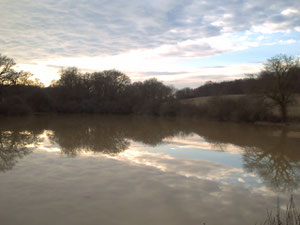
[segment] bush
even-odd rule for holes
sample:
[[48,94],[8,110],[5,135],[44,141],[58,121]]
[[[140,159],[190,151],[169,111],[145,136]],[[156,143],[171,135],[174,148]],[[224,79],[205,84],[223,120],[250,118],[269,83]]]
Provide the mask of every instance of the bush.
[[36,88],[30,93],[26,99],[27,104],[31,107],[32,111],[37,112],[48,112],[53,111],[53,104],[52,100],[49,95],[45,92],[45,90],[38,88]]
[[214,119],[221,121],[247,122],[252,122],[266,120],[270,120],[273,118],[270,105],[262,99],[256,96],[244,96],[240,97],[235,97],[237,98],[229,97],[213,97],[206,103],[205,108],[207,108],[207,117]]
[[32,113],[32,111],[30,107],[19,97],[14,96],[4,100],[0,105],[0,114],[9,115],[27,115],[31,113]]

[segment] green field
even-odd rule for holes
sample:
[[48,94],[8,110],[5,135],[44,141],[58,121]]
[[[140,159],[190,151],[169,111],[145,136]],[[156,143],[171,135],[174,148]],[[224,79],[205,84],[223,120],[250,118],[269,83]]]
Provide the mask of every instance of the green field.
[[[290,117],[295,118],[300,118],[300,96],[299,93],[296,97],[296,100],[294,104],[290,106],[288,110],[289,114]],[[206,103],[209,99],[213,98],[213,96],[208,96],[206,97],[199,97],[187,99],[181,100],[181,102],[185,104],[202,105]],[[242,95],[225,95],[221,97],[228,98],[238,98],[244,96]],[[275,115],[279,115],[279,110],[275,107],[273,111]]]

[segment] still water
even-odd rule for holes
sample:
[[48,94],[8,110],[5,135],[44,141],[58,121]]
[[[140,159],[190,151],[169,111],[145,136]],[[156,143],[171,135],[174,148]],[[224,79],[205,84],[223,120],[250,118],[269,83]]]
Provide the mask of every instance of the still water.
[[225,224],[234,225],[262,223],[266,217],[268,209],[276,213],[277,203],[284,209],[292,192],[298,209],[300,208],[300,130],[280,127],[206,122],[189,119],[174,119],[126,116],[55,116],[51,117],[40,117],[0,118],[0,225],[7,225],[126,225],[200,225],[204,223],[211,225]]

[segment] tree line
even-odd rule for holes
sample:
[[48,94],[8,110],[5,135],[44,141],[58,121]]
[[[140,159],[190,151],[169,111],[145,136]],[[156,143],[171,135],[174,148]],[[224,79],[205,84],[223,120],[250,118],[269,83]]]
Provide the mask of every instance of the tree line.
[[[10,115],[15,114],[48,113],[85,113],[166,115],[171,116],[197,116],[221,120],[244,121],[250,122],[260,120],[272,120],[276,118],[270,114],[272,107],[278,107],[281,113],[280,120],[286,121],[288,117],[288,105],[293,104],[295,93],[300,93],[300,68],[297,59],[284,55],[278,55],[268,60],[265,64],[265,68],[258,74],[252,75],[242,79],[217,83],[209,82],[195,89],[185,88],[178,90],[166,85],[154,78],[139,82],[132,82],[126,74],[116,70],[108,70],[90,73],[84,73],[74,66],[60,70],[60,78],[48,87],[44,87],[37,79],[31,80],[32,74],[22,71],[17,71],[13,68],[16,64],[12,58],[0,55],[0,114]],[[193,105],[184,103],[184,99],[204,96],[218,96],[201,105]],[[244,95],[239,98],[232,99],[224,98],[225,95]]]
[[[300,71],[299,60],[291,56],[281,54],[268,59],[264,65],[264,69],[258,74],[249,74],[243,79],[238,79],[231,81],[227,81],[216,83],[210,81],[199,87],[194,89],[190,88],[186,88],[176,91],[176,99],[183,99],[208,96],[240,95],[244,95],[251,96],[256,95],[256,98],[261,98],[261,103],[270,109],[271,106],[278,107],[280,112],[282,121],[286,121],[288,116],[288,107],[296,101],[295,97],[297,93],[300,93]],[[267,106],[268,100],[269,100],[269,106]]]
[[16,72],[13,68],[15,64],[14,60],[0,54],[0,114],[19,114],[42,113],[87,113],[140,114],[159,115],[163,104],[174,99],[174,89],[166,85],[154,78],[139,82],[132,83],[129,77],[120,71],[114,70],[108,70],[90,73],[82,73],[78,68],[74,67],[67,68],[60,71],[60,78],[48,87],[43,87],[37,80],[33,81],[30,80],[31,73],[22,72]]

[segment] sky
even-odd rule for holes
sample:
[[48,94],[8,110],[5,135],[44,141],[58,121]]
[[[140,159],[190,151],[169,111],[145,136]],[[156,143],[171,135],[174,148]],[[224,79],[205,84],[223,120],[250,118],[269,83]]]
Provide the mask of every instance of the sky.
[[300,57],[300,0],[294,0],[157,0],[7,0],[0,0],[0,54],[14,58],[17,63],[16,69],[31,72],[44,83],[48,85],[51,81],[59,78],[59,72],[61,68],[76,66],[83,72],[91,72],[112,69],[117,69],[129,76],[132,81],[141,81],[154,77],[168,85],[172,85],[177,88],[190,87],[197,87],[208,81],[216,82],[241,78],[247,74],[259,72],[263,67],[266,60],[278,54],[284,54]]

